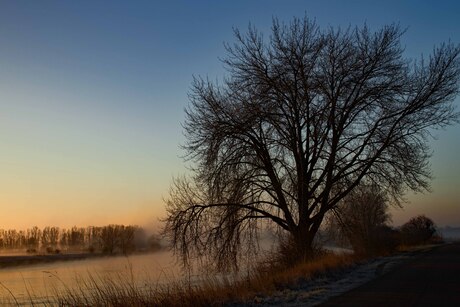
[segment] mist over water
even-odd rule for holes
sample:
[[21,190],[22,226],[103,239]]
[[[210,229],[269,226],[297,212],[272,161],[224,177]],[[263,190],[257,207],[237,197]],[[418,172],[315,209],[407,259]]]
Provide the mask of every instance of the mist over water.
[[125,256],[105,257],[101,258],[59,262],[6,268],[0,270],[0,305],[12,302],[12,293],[19,303],[29,305],[31,297],[36,304],[49,297],[53,297],[57,293],[62,293],[68,289],[78,289],[83,288],[90,277],[99,280],[108,280],[131,283],[137,287],[154,287],[166,283],[179,280],[182,276],[180,268],[176,263],[172,253],[168,251],[161,251],[153,253]]

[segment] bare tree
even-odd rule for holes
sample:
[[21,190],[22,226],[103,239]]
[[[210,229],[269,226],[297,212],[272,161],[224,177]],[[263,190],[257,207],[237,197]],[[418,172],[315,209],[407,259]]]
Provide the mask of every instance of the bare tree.
[[425,243],[431,239],[437,232],[435,223],[429,218],[423,215],[419,215],[419,216],[411,218],[408,222],[402,225],[400,229],[402,236],[402,240],[404,244],[411,245],[415,245]]
[[60,232],[60,231],[59,227],[51,227],[49,230],[49,235],[50,243],[53,248],[56,248],[59,242]]
[[134,240],[135,232],[138,227],[134,226],[128,226],[120,225],[116,227],[120,230],[118,230],[118,243],[117,245],[123,254],[127,254],[131,252],[135,249]]
[[193,175],[189,178],[175,179],[167,205],[166,231],[171,237],[175,249],[186,262],[192,256],[210,255],[219,267],[235,261],[241,253],[247,251],[262,226],[270,225],[288,233],[293,241],[293,253],[301,259],[310,256],[313,240],[327,212],[333,208],[360,183],[377,183],[398,200],[406,189],[427,190],[430,173],[428,166],[429,149],[426,143],[432,129],[442,128],[455,122],[458,117],[452,104],[459,88],[459,47],[449,43],[436,48],[428,60],[412,61],[405,58],[400,43],[402,32],[397,25],[386,26],[373,33],[366,27],[350,29],[321,29],[313,22],[305,18],[293,20],[288,26],[274,19],[271,36],[267,40],[251,26],[246,34],[235,31],[237,43],[226,46],[228,54],[224,60],[228,73],[222,83],[195,78],[184,125],[187,142],[184,146],[192,165]]
[[114,254],[119,243],[120,234],[121,228],[117,225],[108,225],[101,228],[100,237],[101,244],[103,253],[107,253],[110,254]]
[[[331,217],[328,221],[328,225],[331,230],[336,232],[338,237],[346,240],[353,248],[356,253],[363,254],[372,254],[386,249],[388,244],[393,242],[383,242],[383,238],[388,231],[387,223],[391,220],[388,211],[388,198],[386,194],[382,192],[378,186],[374,185],[359,185],[338,203],[333,210]],[[387,238],[388,241],[392,238]]]
[[35,226],[30,229],[27,230],[27,242],[28,248],[32,250],[33,248],[34,250],[38,249],[41,235],[41,230],[36,226]]
[[41,231],[41,242],[42,248],[46,248],[51,247],[51,227],[47,226]]
[[86,229],[81,227],[73,226],[72,228],[67,230],[67,242],[70,247],[74,248],[78,247],[79,248],[83,247],[85,242],[85,233]]

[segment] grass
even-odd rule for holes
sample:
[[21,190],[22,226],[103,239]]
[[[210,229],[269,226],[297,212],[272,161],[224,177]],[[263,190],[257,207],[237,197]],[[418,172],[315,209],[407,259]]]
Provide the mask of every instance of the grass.
[[[34,304],[38,306],[179,306],[220,306],[230,302],[252,302],[255,297],[267,296],[275,292],[299,281],[317,277],[330,271],[336,270],[350,266],[361,259],[349,254],[339,255],[328,253],[322,253],[321,255],[311,260],[287,267],[276,265],[271,262],[261,265],[245,278],[236,278],[232,276],[209,276],[198,282],[193,283],[184,281],[162,284],[153,281],[140,285],[133,274],[122,274],[102,275],[91,273],[83,277],[79,277],[74,286],[70,287],[62,282],[61,286],[54,289],[49,297]],[[13,293],[9,292],[11,305],[19,305]],[[29,297],[28,304],[33,305],[35,300]]]
[[[26,303],[31,305],[42,306],[171,306],[220,306],[232,303],[257,303],[257,298],[273,295],[276,291],[285,289],[302,281],[308,280],[341,270],[368,259],[368,257],[351,254],[335,254],[331,252],[319,252],[317,256],[307,261],[295,264],[279,264],[276,257],[261,264],[245,277],[225,276],[212,275],[203,277],[200,281],[185,280],[162,283],[152,280],[140,284],[132,269],[128,268],[127,272],[108,275],[100,275],[96,273],[90,273],[86,276],[80,276],[72,286],[67,285],[56,276],[59,286],[54,288],[48,296],[39,300],[35,299],[33,293],[28,292],[29,297]],[[20,303],[10,290],[0,283],[1,290],[8,295],[8,300],[3,299],[0,303],[20,306]],[[397,251],[402,252],[409,252],[428,247],[424,246],[400,246]]]

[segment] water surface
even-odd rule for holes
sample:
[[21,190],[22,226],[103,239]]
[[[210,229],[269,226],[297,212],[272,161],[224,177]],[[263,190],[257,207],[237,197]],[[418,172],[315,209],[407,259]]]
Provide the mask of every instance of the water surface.
[[30,297],[34,298],[34,302],[51,297],[57,292],[61,293],[67,289],[79,289],[87,283],[90,277],[102,280],[106,278],[116,281],[127,281],[140,287],[147,286],[151,287],[177,280],[182,277],[181,272],[170,252],[166,251],[153,253],[125,256],[105,257],[71,261],[62,261],[49,263],[19,266],[0,269],[0,305],[12,302],[13,296],[22,304],[30,304]]

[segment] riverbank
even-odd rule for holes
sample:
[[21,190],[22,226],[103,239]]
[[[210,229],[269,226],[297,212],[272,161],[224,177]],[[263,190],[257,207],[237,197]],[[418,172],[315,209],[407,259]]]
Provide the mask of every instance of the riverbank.
[[[211,274],[191,279],[186,277],[171,279],[165,270],[159,267],[160,272],[150,278],[143,279],[146,269],[157,266],[158,262],[152,259],[140,266],[134,259],[117,265],[107,262],[106,273],[101,274],[94,267],[76,271],[76,266],[72,264],[72,274],[68,276],[63,271],[46,269],[48,284],[44,292],[37,290],[43,280],[40,266],[31,266],[36,270],[40,271],[34,284],[30,284],[30,277],[19,276],[18,282],[25,280],[36,293],[31,295],[28,291],[21,291],[12,283],[0,284],[4,289],[3,294],[8,300],[31,301],[47,306],[77,305],[86,306],[94,305],[131,306],[228,306],[269,305],[303,306],[314,305],[324,302],[329,298],[347,291],[385,273],[396,265],[421,252],[412,248],[390,256],[367,259],[350,254],[337,254],[325,252],[310,261],[283,268],[274,267],[269,264],[260,268],[247,276],[220,276]],[[13,261],[35,258],[36,261],[50,261],[87,259],[91,254],[68,255],[45,255],[10,257],[9,266]],[[96,261],[106,263],[105,258]],[[171,255],[165,253],[166,258],[170,259]],[[55,289],[51,294],[47,289]],[[123,270],[115,269],[123,266]],[[424,247],[425,251],[431,247]],[[107,257],[113,259],[118,257]]]
[[116,306],[242,306],[254,304],[258,304],[261,296],[270,296],[277,292],[294,286],[301,280],[313,280],[333,271],[342,270],[354,265],[360,259],[350,254],[336,254],[329,252],[325,252],[314,259],[283,269],[274,267],[270,264],[262,266],[246,276],[218,275],[211,274],[202,276],[198,279],[190,281],[187,278],[163,284],[148,283],[139,288],[135,286],[136,275],[115,276],[111,279],[101,279],[93,274],[86,279],[76,288],[71,289],[67,287],[66,291],[57,294],[53,299],[53,303],[57,306],[67,305],[74,306],[103,306],[107,305]]
[[23,266],[39,264],[56,262],[61,261],[67,261],[82,260],[92,258],[106,257],[110,256],[105,254],[99,253],[64,253],[60,254],[42,254],[24,255],[0,256],[0,269],[14,267],[19,266]]
[[446,245],[447,244],[437,244],[435,245],[430,245],[411,247],[406,250],[387,256],[383,256],[360,261],[348,266],[337,268],[311,279],[299,279],[296,283],[288,285],[268,295],[258,295],[249,300],[227,304],[226,306],[236,307],[249,306],[315,306],[326,302],[333,297],[335,297],[367,283],[372,280],[391,271],[397,267],[423,253],[428,252],[435,248]]

